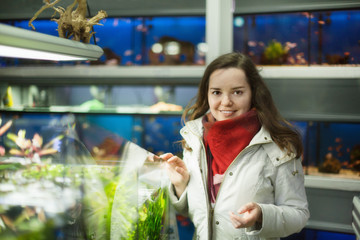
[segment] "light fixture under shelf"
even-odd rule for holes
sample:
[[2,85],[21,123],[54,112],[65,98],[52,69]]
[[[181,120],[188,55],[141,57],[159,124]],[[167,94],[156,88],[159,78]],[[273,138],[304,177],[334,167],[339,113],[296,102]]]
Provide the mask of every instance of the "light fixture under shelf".
[[23,29],[0,23],[0,56],[4,57],[32,59],[44,60],[63,61],[95,60],[101,57],[103,53],[103,49],[96,45],[88,44],[54,36]]

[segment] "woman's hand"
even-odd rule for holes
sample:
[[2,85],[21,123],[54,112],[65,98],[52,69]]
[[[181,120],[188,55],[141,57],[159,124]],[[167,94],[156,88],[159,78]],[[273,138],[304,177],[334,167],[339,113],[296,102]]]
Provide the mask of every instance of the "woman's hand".
[[165,162],[164,162],[166,170],[172,184],[174,185],[176,194],[179,199],[180,197],[185,190],[190,178],[190,176],[185,164],[182,159],[170,153],[167,153],[160,156]]
[[261,223],[262,221],[262,211],[259,205],[253,202],[250,202],[240,208],[237,212],[237,213],[242,215],[240,216],[232,212],[230,212],[230,218],[234,227],[237,228],[245,228],[253,226],[256,222]]

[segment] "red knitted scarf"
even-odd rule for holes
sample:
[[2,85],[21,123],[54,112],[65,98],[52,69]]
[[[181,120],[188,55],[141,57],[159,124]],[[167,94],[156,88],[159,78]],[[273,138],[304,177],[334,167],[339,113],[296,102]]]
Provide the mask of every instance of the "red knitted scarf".
[[249,144],[251,140],[260,129],[260,124],[258,119],[256,110],[254,109],[238,117],[222,121],[216,121],[210,112],[203,118],[204,134],[204,141],[208,163],[208,174],[209,199],[212,204],[215,203],[217,194],[221,185],[224,173],[231,163],[242,150]]
[[231,163],[242,150],[249,144],[251,140],[260,129],[260,124],[258,119],[256,109],[251,109],[250,111],[238,117],[221,121],[216,121],[210,112],[203,118],[204,134],[204,141],[206,148],[210,150],[212,157],[212,175],[214,176],[218,174],[222,175]]

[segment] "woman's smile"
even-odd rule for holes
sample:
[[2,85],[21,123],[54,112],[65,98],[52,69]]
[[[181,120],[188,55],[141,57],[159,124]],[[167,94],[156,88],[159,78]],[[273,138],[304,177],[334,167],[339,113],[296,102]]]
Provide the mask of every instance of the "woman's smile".
[[244,71],[240,69],[236,68],[228,68],[226,69],[219,69],[213,72],[210,77],[208,95],[208,99],[210,110],[215,119],[218,121],[224,120],[240,116],[240,115],[249,111],[251,107],[251,89],[247,81]]
[[235,115],[236,111],[222,110],[219,111],[224,115],[225,118],[230,118],[234,113]]

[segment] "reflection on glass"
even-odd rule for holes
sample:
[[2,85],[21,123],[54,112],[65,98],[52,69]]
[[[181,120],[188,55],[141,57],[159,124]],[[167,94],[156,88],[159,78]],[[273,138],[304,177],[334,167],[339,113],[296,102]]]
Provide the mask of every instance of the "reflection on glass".
[[33,85],[28,86],[10,85],[4,84],[0,89],[0,105],[2,109],[19,109],[37,111],[53,111],[57,112],[66,111],[76,111],[80,112],[99,111],[117,112],[150,113],[169,112],[180,113],[191,97],[195,95],[197,88],[196,86],[166,86],[162,85],[152,86],[131,86],[95,85],[81,86],[83,85],[63,86]]
[[359,39],[355,29],[360,29],[360,10],[343,10],[345,11],[308,12],[267,14],[234,16],[234,50],[244,52],[251,56],[257,64],[266,65],[315,65],[319,64],[323,65],[336,64],[359,64],[360,60]]
[[[59,65],[80,64],[103,65],[201,65],[205,64],[204,47],[200,51],[197,47],[198,44],[204,44],[205,40],[205,16],[185,16],[183,17],[145,17],[123,18],[107,18],[101,21],[102,26],[94,26],[96,44],[103,48],[104,54],[98,61],[84,62],[72,62],[62,63],[5,58],[0,58],[0,66],[23,65],[44,64]],[[56,23],[48,20],[37,20],[33,22],[38,32],[58,36]],[[28,21],[10,21],[7,23],[22,28],[29,29]],[[89,42],[94,44],[94,38]]]

